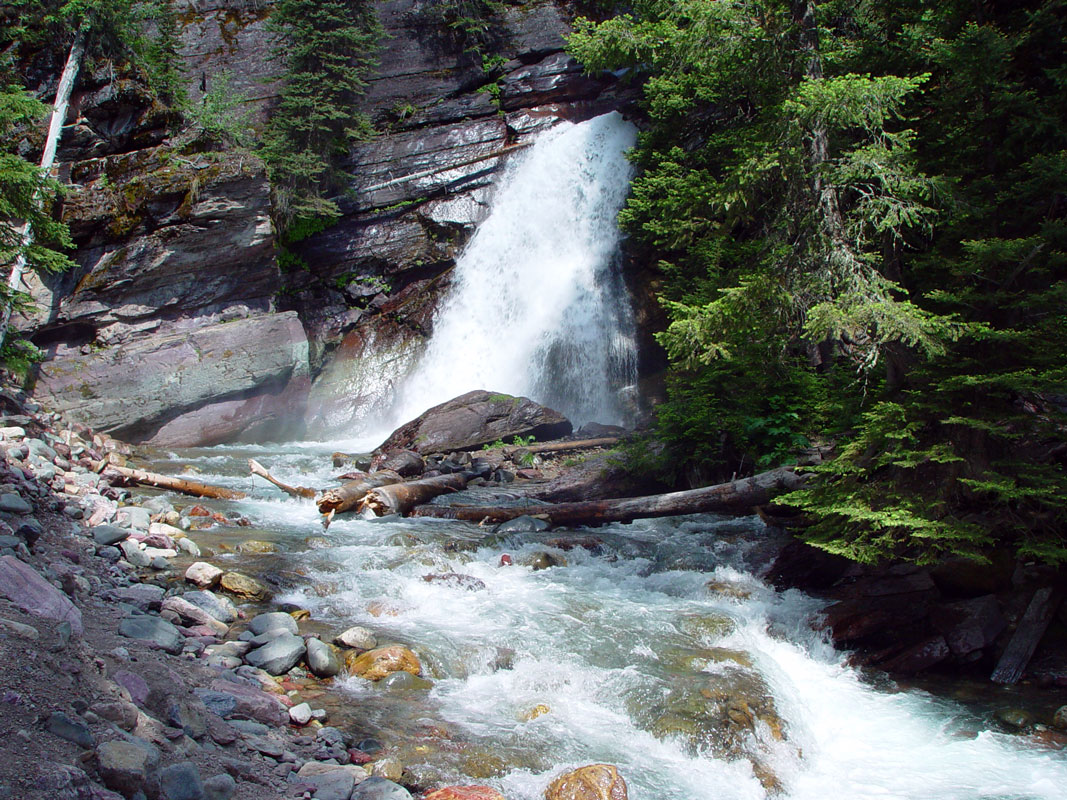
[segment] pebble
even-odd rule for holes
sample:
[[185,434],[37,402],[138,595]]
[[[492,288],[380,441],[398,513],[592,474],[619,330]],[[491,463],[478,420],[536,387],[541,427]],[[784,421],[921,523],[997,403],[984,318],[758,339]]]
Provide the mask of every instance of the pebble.
[[209,589],[218,585],[224,573],[223,570],[209,563],[200,561],[201,562],[195,562],[188,567],[185,574],[185,580],[190,582],[204,589]]
[[304,702],[290,708],[288,712],[289,717],[293,724],[300,726],[307,725],[311,720],[313,716],[312,709],[308,703]]

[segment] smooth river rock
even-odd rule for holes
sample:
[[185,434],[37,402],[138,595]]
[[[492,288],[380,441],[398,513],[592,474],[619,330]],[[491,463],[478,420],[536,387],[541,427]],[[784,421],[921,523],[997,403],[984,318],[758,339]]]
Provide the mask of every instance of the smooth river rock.
[[393,645],[379,648],[359,654],[350,653],[345,657],[346,666],[352,674],[370,681],[377,681],[395,672],[403,671],[418,676],[421,671],[421,665],[416,655],[408,648],[398,645]]
[[554,780],[545,790],[544,797],[548,800],[628,800],[627,785],[615,766],[604,764],[593,764],[565,773]]
[[342,665],[340,660],[333,647],[316,638],[310,638],[306,641],[308,666],[312,673],[319,677],[334,677],[341,671]]
[[126,637],[150,642],[167,652],[175,655],[181,652],[184,642],[184,638],[179,630],[172,624],[158,617],[145,615],[125,618],[119,623],[119,633]]
[[273,675],[280,675],[287,672],[299,663],[304,656],[306,650],[304,641],[301,637],[286,633],[274,639],[268,643],[248,653],[245,657],[246,662]]

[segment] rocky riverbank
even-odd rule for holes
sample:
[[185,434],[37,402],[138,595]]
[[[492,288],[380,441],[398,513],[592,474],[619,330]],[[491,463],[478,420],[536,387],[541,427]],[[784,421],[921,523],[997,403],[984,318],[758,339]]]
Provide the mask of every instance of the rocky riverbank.
[[[5,394],[0,444],[6,457],[0,468],[0,655],[8,667],[3,673],[0,724],[0,798],[216,800],[292,797],[325,800],[407,798],[414,792],[434,800],[490,800],[501,796],[487,787],[417,786],[391,745],[329,725],[327,682],[342,672],[387,685],[426,683],[418,656],[407,647],[378,639],[370,629],[354,628],[328,634],[300,608],[264,606],[270,591],[258,578],[222,569],[204,560],[195,539],[212,527],[240,525],[242,521],[191,502],[179,509],[160,496],[137,496],[111,486],[97,474],[105,464],[123,460],[126,446]],[[550,789],[550,797],[618,796],[623,780],[612,767],[601,766],[559,778]]]

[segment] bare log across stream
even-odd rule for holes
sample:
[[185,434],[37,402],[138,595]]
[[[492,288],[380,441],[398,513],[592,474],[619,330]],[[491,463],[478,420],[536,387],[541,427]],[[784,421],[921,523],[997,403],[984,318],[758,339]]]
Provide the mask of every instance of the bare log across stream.
[[792,468],[783,467],[746,478],[704,488],[649,496],[519,507],[465,507],[421,505],[413,510],[412,516],[441,518],[490,523],[504,522],[524,515],[531,515],[557,525],[597,524],[612,522],[628,522],[636,519],[710,512],[736,512],[767,503],[775,495],[800,488],[806,480],[804,476],[796,474]]
[[218,499],[238,500],[247,498],[247,494],[239,491],[200,483],[173,476],[169,476],[112,464],[105,468],[102,474],[106,479],[109,474],[120,476],[124,479],[136,483],[174,491],[194,496]]
[[453,473],[379,487],[369,492],[361,504],[361,508],[368,508],[378,516],[384,516],[390,514],[406,514],[415,507],[443,493],[463,490],[467,483],[467,476],[462,473]]
[[329,489],[323,491],[317,502],[320,513],[325,514],[343,513],[353,508],[371,491],[377,488],[402,482],[403,478],[398,473],[388,470],[381,470],[347,482],[338,487]]

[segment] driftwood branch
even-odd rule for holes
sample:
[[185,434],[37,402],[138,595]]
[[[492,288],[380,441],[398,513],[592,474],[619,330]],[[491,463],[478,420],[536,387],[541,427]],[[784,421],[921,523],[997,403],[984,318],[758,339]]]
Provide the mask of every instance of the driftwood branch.
[[467,483],[467,476],[461,473],[448,474],[380,487],[369,492],[360,504],[361,508],[370,509],[377,517],[392,514],[406,514],[417,505],[424,503],[443,493],[463,490]]
[[105,469],[103,474],[106,478],[109,473],[116,474],[129,481],[136,483],[174,491],[194,496],[220,499],[239,500],[248,497],[245,493],[235,490],[205,484],[180,478],[112,464]]
[[712,512],[737,513],[766,503],[775,495],[799,488],[806,478],[785,467],[731,482],[692,490],[640,497],[564,503],[523,507],[457,507],[421,505],[413,510],[412,516],[445,518],[477,522],[502,522],[529,514],[558,525],[564,524],[573,525],[631,521],[635,519]]
[[249,459],[248,462],[250,472],[263,478],[284,492],[289,495],[306,499],[313,499],[318,492],[314,489],[303,487],[294,487],[285,484],[275,478],[261,465],[253,459]]
[[510,455],[518,450],[523,449],[533,453],[548,453],[563,452],[592,449],[603,447],[610,447],[618,443],[619,437],[603,437],[591,439],[553,442],[538,444],[531,444],[524,447],[516,445],[507,446],[502,450],[506,455]]

